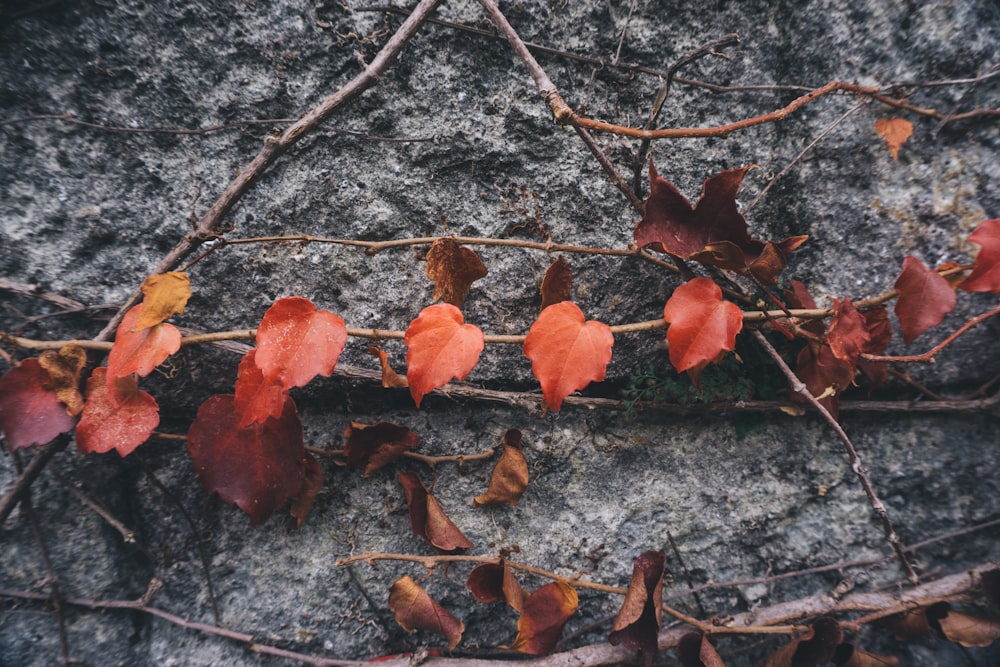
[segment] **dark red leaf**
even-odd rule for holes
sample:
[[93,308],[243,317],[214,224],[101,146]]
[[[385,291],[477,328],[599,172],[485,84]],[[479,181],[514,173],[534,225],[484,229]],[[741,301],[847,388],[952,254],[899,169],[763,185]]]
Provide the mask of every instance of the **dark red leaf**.
[[540,289],[542,297],[541,311],[550,305],[564,301],[569,301],[571,296],[572,274],[569,264],[565,258],[559,257],[550,264],[544,276]]
[[[864,347],[863,353],[877,355],[883,355],[892,337],[892,327],[886,307],[882,305],[877,305],[867,309],[864,313],[866,328],[869,334],[869,340]],[[888,365],[883,363],[874,363],[858,360],[858,367],[875,387],[882,385],[888,377]]]
[[345,444],[344,453],[349,465],[364,468],[364,476],[369,477],[373,472],[395,460],[402,453],[416,448],[421,437],[406,427],[387,422],[380,422],[370,425],[352,421],[344,430]]
[[301,491],[293,501],[290,511],[290,515],[295,529],[300,529],[313,506],[325,479],[325,473],[317,458],[307,451],[305,455],[305,478]]
[[421,537],[436,549],[446,552],[469,548],[473,545],[446,515],[434,496],[429,493],[415,472],[399,473],[398,480],[403,487],[410,513],[411,525],[414,533]]
[[528,596],[520,585],[511,569],[507,566],[505,561],[501,559],[499,563],[485,563],[477,566],[470,573],[467,579],[466,585],[475,599],[480,602],[487,603],[503,600],[516,611],[522,612],[524,601]]
[[59,400],[54,390],[43,388],[50,378],[35,358],[29,358],[0,376],[0,430],[4,434],[7,450],[13,452],[36,444],[40,445],[48,443],[60,434],[71,430],[77,419],[68,415],[66,408]]
[[[833,353],[829,346],[811,342],[802,349],[798,356],[796,370],[796,374],[815,398],[836,418],[839,413],[839,395],[853,383],[853,369],[850,364],[837,358]],[[806,399],[793,392],[792,399],[803,403]]]
[[807,634],[792,641],[770,657],[764,667],[822,667],[828,664],[833,658],[837,648],[843,641],[843,633],[837,621],[828,617],[820,617],[812,622],[810,629]]
[[246,428],[255,423],[262,423],[271,418],[276,418],[281,415],[288,397],[288,390],[278,381],[270,381],[265,379],[262,371],[256,365],[255,358],[256,350],[249,350],[239,364],[234,397],[234,408],[239,416],[238,428]]
[[903,262],[901,273],[895,282],[894,288],[899,294],[895,307],[895,313],[899,320],[904,339],[907,343],[912,342],[926,330],[939,324],[946,314],[954,310],[956,303],[955,291],[940,274],[927,268],[921,261],[908,255]]
[[122,458],[128,455],[147,440],[159,423],[158,404],[151,395],[138,389],[138,381],[133,374],[109,383],[106,377],[107,369],[102,367],[94,370],[87,383],[87,399],[76,433],[77,447],[81,453],[104,453],[115,449]]
[[1000,218],[983,221],[970,236],[968,241],[978,244],[981,248],[976,258],[973,271],[958,287],[963,290],[977,292],[1000,292]]
[[634,562],[632,578],[625,599],[613,626],[608,642],[614,646],[623,645],[642,654],[644,667],[650,667],[657,652],[657,639],[662,608],[662,594],[665,557],[663,553],[658,551],[648,551],[639,555]]
[[833,316],[831,324],[826,334],[826,339],[835,357],[849,364],[853,368],[856,364],[858,358],[869,342],[870,338],[865,317],[856,310],[850,299],[846,298],[842,301],[833,299]]

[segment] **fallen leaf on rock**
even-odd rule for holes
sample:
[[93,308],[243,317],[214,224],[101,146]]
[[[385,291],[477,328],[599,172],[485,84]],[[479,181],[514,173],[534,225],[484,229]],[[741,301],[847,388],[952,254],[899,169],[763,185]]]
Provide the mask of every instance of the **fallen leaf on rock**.
[[529,596],[517,580],[512,570],[507,565],[502,558],[499,563],[486,563],[476,566],[470,573],[467,579],[466,585],[475,599],[480,602],[489,603],[502,600],[516,611],[522,612],[525,599]]
[[395,581],[391,586],[388,604],[389,608],[395,615],[395,620],[406,632],[411,633],[416,629],[429,631],[444,637],[448,643],[449,650],[453,650],[461,640],[465,625],[433,599],[408,575]]
[[147,441],[159,422],[158,404],[151,395],[138,389],[138,382],[135,376],[131,375],[108,382],[106,368],[102,367],[94,370],[87,382],[87,399],[75,436],[78,449],[83,454],[108,452],[113,449],[122,457],[128,456],[139,446]]
[[808,632],[801,637],[795,639],[768,658],[764,667],[821,667],[826,665],[832,660],[837,648],[843,642],[843,633],[837,621],[828,617],[820,617],[813,621]]
[[714,281],[708,278],[698,277],[676,288],[664,306],[664,318],[669,324],[666,334],[670,361],[678,372],[687,371],[693,383],[698,387],[700,373],[708,364],[715,361],[726,351],[732,351],[735,346],[735,340],[742,327],[742,312],[738,306],[722,299],[722,291]]
[[899,321],[905,342],[912,342],[928,329],[938,325],[948,313],[954,310],[956,303],[955,291],[944,277],[937,272],[929,269],[919,260],[908,255],[903,261],[902,270],[893,287],[899,295],[895,305],[895,313]]
[[531,594],[524,602],[517,626],[518,633],[511,648],[526,654],[539,656],[551,653],[561,636],[563,628],[578,608],[578,596],[574,588],[564,581],[560,580],[542,586]]
[[666,560],[664,554],[658,551],[647,551],[640,554],[634,562],[632,576],[625,599],[614,623],[608,642],[614,646],[623,645],[641,654],[644,667],[651,667],[657,651],[657,637],[659,629],[662,604],[663,577]]
[[911,137],[914,127],[910,121],[902,118],[889,118],[875,120],[875,128],[877,132],[884,140],[894,160],[898,160],[899,151],[903,144]]
[[508,429],[503,438],[503,452],[492,473],[487,492],[477,497],[473,501],[475,505],[505,504],[516,505],[520,499],[529,482],[529,475],[528,466],[521,445],[522,435],[520,431],[515,429]]
[[460,308],[474,281],[486,276],[488,272],[478,255],[471,249],[461,246],[453,238],[438,238],[432,245],[426,256],[426,274],[434,284],[433,301],[442,300],[447,303]]
[[239,364],[234,396],[234,407],[239,417],[238,428],[246,428],[255,423],[264,423],[267,419],[279,417],[284,409],[285,403],[288,398],[288,390],[278,381],[265,379],[263,373],[255,362],[256,350],[252,349],[245,355]]
[[699,632],[688,632],[680,639],[677,648],[677,654],[680,667],[725,667],[721,658],[706,636]]
[[145,280],[141,288],[144,296],[142,313],[134,325],[136,330],[144,329],[157,325],[176,314],[182,314],[191,295],[189,276],[184,272],[169,272],[150,276]]
[[255,362],[262,372],[265,381],[279,383],[286,389],[305,386],[317,375],[327,377],[332,374],[347,339],[347,331],[343,320],[331,312],[317,309],[313,303],[302,297],[293,296],[277,300],[266,312],[257,330]]
[[364,469],[364,476],[369,477],[373,472],[390,463],[400,456],[403,452],[415,449],[419,443],[420,437],[407,427],[387,422],[380,422],[371,425],[351,421],[344,431],[345,444],[344,451],[347,464]]
[[58,351],[50,350],[43,352],[38,359],[39,364],[45,372],[48,378],[43,387],[55,392],[58,400],[66,406],[67,415],[78,416],[83,409],[84,401],[83,397],[79,390],[79,385],[81,374],[87,363],[86,353],[80,346],[74,343],[68,343]]
[[405,472],[398,475],[398,481],[403,487],[409,509],[412,531],[435,548],[445,552],[450,552],[460,549],[471,548],[473,545],[446,515],[435,497],[428,492],[415,472]]
[[837,648],[832,663],[838,667],[895,667],[900,663],[897,658],[890,656],[884,656],[868,652],[846,643],[842,643]]
[[178,329],[169,323],[163,323],[139,330],[136,325],[142,315],[144,304],[140,303],[132,308],[126,313],[118,327],[114,343],[108,359],[107,374],[108,382],[135,373],[143,377],[147,376],[168,357],[179,350],[181,342],[181,335]]
[[963,290],[977,292],[1000,292],[1000,217],[982,222],[969,237],[969,241],[981,246],[980,250],[977,255],[972,273],[958,287]]
[[289,511],[295,529],[300,529],[313,506],[325,479],[325,473],[316,457],[307,451],[304,458],[305,468],[304,482],[301,490],[298,495],[293,501]]
[[933,614],[929,609],[928,614],[932,623],[936,623],[944,637],[967,648],[972,647],[988,647],[1000,637],[1000,620],[969,615],[946,607],[941,614]]
[[435,388],[442,387],[453,379],[461,380],[467,377],[476,364],[484,347],[484,335],[478,327],[465,323],[461,311],[451,304],[436,304],[423,309],[417,318],[411,322],[405,334],[404,341],[407,347],[407,378],[411,395],[418,408],[423,397]]
[[389,363],[387,353],[381,348],[377,346],[368,346],[368,353],[379,359],[382,376],[382,386],[386,388],[408,388],[408,383],[406,378],[398,375],[394,370]]
[[34,445],[44,445],[59,435],[72,429],[76,423],[76,419],[68,414],[65,405],[61,403],[55,391],[44,387],[50,378],[35,357],[23,360],[0,377],[0,430],[4,433],[7,452],[13,452]]
[[568,262],[564,257],[559,257],[552,262],[546,271],[540,289],[542,297],[541,311],[553,304],[570,300],[572,281],[572,273]]

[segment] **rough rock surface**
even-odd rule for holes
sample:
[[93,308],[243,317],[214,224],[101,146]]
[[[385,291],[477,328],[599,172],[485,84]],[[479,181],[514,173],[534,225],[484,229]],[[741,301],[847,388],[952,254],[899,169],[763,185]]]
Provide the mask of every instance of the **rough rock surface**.
[[[138,599],[153,576],[164,583],[153,603],[188,620],[222,625],[296,652],[357,660],[441,643],[429,633],[404,634],[385,605],[390,582],[424,568],[397,561],[335,569],[334,560],[361,551],[431,554],[411,532],[396,472],[417,469],[482,556],[506,550],[518,561],[623,587],[639,551],[665,549],[675,588],[747,579],[888,554],[883,534],[833,432],[816,418],[740,412],[719,416],[635,415],[569,406],[557,414],[433,396],[417,411],[405,394],[335,375],[296,394],[309,445],[339,448],[347,421],[395,421],[420,433],[424,454],[471,454],[496,445],[507,428],[522,429],[533,480],[517,508],[472,508],[493,463],[400,464],[371,478],[327,464],[327,481],[302,529],[288,532],[279,517],[252,531],[244,514],[205,494],[180,443],[151,441],[130,458],[62,453],[33,487],[34,504],[64,595],[96,599]],[[402,17],[334,2],[151,2],[5,3],[0,28],[0,277],[96,305],[122,303],[258,150],[266,133],[307,111],[357,73],[400,23]],[[229,239],[288,234],[374,240],[453,234],[626,248],[638,217],[571,129],[557,125],[506,41],[426,24],[376,86],[284,156],[231,211]],[[693,201],[707,175],[754,163],[738,198],[744,206],[824,132],[747,216],[755,237],[810,236],[784,274],[803,281],[822,304],[828,297],[862,299],[890,289],[906,254],[932,265],[970,259],[969,232],[983,219],[1000,216],[1000,128],[994,118],[947,123],[909,113],[917,128],[894,162],[872,126],[901,112],[845,94],[815,101],[783,121],[715,138],[654,143],[657,169]],[[599,2],[506,3],[502,8],[523,39],[577,54],[666,70],[684,54],[726,33],[739,32],[740,44],[683,68],[681,76],[724,86],[781,85],[815,87],[834,79],[894,88],[917,105],[949,113],[999,105],[1000,78],[925,88],[916,83],[975,78],[1000,62],[1000,12],[994,2]],[[369,256],[347,245],[257,243],[222,247],[191,268],[194,296],[178,325],[202,332],[254,327],[275,298],[302,294],[357,327],[402,330],[432,298],[421,248],[404,247]],[[996,414],[844,412],[843,419],[906,545],[1000,518]],[[71,655],[91,665],[285,665],[227,640],[139,614],[68,609],[65,615]],[[613,324],[654,319],[679,278],[635,258],[572,254],[573,298],[589,317]],[[472,287],[463,313],[489,333],[525,333],[537,313],[539,280],[552,258],[532,249],[481,247],[490,274]],[[648,73],[540,53],[539,60],[571,106],[595,118],[636,126],[644,123],[660,81]],[[231,391],[238,358],[229,351],[187,347],[144,385],[161,403],[164,431],[182,434],[205,397]],[[890,564],[719,589],[675,602],[691,614],[722,616],[827,590],[848,578],[859,590],[900,580],[900,571]],[[675,82],[660,120],[662,126],[712,126],[778,109],[802,90],[711,91]],[[930,366],[906,369],[940,394],[961,396],[1000,373],[999,324],[993,319],[957,341]],[[516,631],[512,611],[475,603],[464,589],[466,566],[453,566],[423,582],[437,599],[466,623],[460,656],[510,643]],[[60,652],[55,620],[46,607],[5,601],[0,614],[0,666],[54,665]],[[59,309],[41,299],[5,290],[0,329],[39,339],[92,338],[110,310],[31,320]],[[651,367],[674,384],[660,331],[618,336],[607,382],[586,393],[614,397]],[[18,509],[0,532],[0,589],[35,590],[46,576],[28,518]],[[922,572],[953,571],[1000,558],[996,527],[923,547],[914,558]],[[534,389],[531,368],[518,346],[490,346],[467,382],[497,389]],[[860,640],[911,665],[961,664],[961,650],[940,640],[901,643],[872,628]],[[606,621],[572,638],[567,648],[605,641],[620,600],[585,589],[567,633]],[[738,348],[748,368],[729,362],[719,382],[741,399],[735,377],[772,392],[784,382],[745,335]],[[965,293],[941,327],[895,352],[924,350],[997,299]],[[132,546],[66,490],[56,473],[103,504],[137,534]],[[728,665],[756,664],[779,645],[722,640]],[[477,2],[444,0],[436,17],[490,29]],[[638,141],[596,135],[610,158],[630,180]],[[364,340],[351,339],[340,363],[375,369]],[[11,456],[0,461],[0,491],[18,476]],[[405,366],[402,342],[385,342],[394,365]],[[996,647],[974,652],[981,664],[1000,664]],[[204,568],[210,572],[220,616],[214,619]],[[190,135],[149,129],[228,127]],[[896,383],[889,397],[912,399],[916,391]],[[65,115],[100,127],[32,116]]]

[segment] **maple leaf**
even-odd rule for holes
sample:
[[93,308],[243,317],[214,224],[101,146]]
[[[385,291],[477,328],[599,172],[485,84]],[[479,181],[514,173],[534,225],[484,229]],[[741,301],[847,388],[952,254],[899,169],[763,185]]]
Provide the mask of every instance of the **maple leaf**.
[[962,290],[976,292],[1000,292],[1000,217],[982,222],[969,237],[969,241],[980,245],[981,249],[977,255],[972,273],[958,286]]
[[287,398],[281,416],[242,428],[238,424],[239,416],[234,408],[234,395],[214,395],[201,405],[188,433],[187,448],[197,475],[210,493],[217,492],[223,501],[237,506],[251,517],[252,525],[257,526],[290,500],[298,498],[305,482],[306,466],[302,427],[292,398]]
[[477,497],[473,501],[474,505],[504,504],[517,505],[529,481],[529,474],[528,467],[521,445],[522,435],[520,431],[515,429],[508,429],[503,438],[503,452],[492,473],[487,492]]
[[717,360],[724,352],[734,350],[736,336],[742,328],[742,313],[738,306],[722,299],[722,292],[718,285],[709,278],[697,277],[675,289],[664,308],[664,318],[669,324],[666,335],[669,347],[669,359],[678,372],[687,371],[693,383],[698,387],[700,373],[708,364]]
[[838,622],[828,617],[820,617],[813,621],[808,632],[804,635],[794,640],[772,655],[765,663],[765,667],[820,667],[829,663],[832,659],[838,646],[843,641],[843,633]]
[[388,607],[395,615],[395,620],[406,632],[411,633],[416,629],[429,631],[444,637],[448,642],[448,650],[453,650],[461,640],[465,625],[442,607],[408,575],[395,581],[390,588]]
[[902,270],[893,287],[899,295],[895,305],[895,310],[905,342],[912,342],[926,330],[939,324],[946,314],[954,310],[956,303],[956,293],[945,278],[935,271],[930,270],[918,259],[909,255],[903,261]]
[[316,499],[325,479],[325,473],[317,458],[307,451],[305,455],[305,472],[303,486],[297,497],[293,499],[289,512],[296,529],[301,528]]
[[140,303],[129,310],[123,318],[116,332],[115,340],[108,358],[107,377],[109,384],[118,378],[134,373],[143,377],[148,375],[168,357],[179,350],[181,342],[181,335],[178,329],[169,323],[163,323],[141,329],[136,326],[142,316],[144,304]]
[[825,339],[835,357],[850,364],[852,373],[858,358],[870,340],[866,319],[861,313],[857,311],[848,297],[842,301],[833,299],[833,317]]
[[468,375],[476,364],[484,347],[484,335],[478,327],[465,323],[461,311],[451,304],[436,304],[423,309],[419,315],[410,324],[403,339],[407,347],[407,378],[411,395],[418,408],[423,397],[433,389],[443,386],[453,379],[463,380]]
[[890,118],[888,119],[877,119],[875,122],[875,128],[877,132],[884,140],[894,160],[898,160],[899,151],[903,144],[909,139],[912,134],[914,126],[910,121],[902,118]]
[[723,171],[705,180],[700,198],[694,207],[675,186],[658,175],[650,158],[650,192],[644,204],[643,217],[634,229],[634,242],[639,247],[650,247],[676,256],[743,273],[749,272],[765,284],[775,284],[778,275],[785,265],[787,256],[806,240],[805,236],[789,237],[777,243],[767,243],[751,238],[745,220],[737,208],[735,197],[746,173],[751,167]]
[[398,375],[394,370],[389,363],[387,353],[378,346],[368,346],[368,353],[379,359],[382,375],[382,386],[386,388],[408,388],[408,383],[406,378]]
[[256,423],[262,423],[270,418],[276,418],[281,415],[288,397],[288,390],[279,382],[266,380],[262,372],[255,362],[256,350],[249,350],[239,364],[234,396],[234,407],[239,418],[237,426],[242,429]]
[[680,667],[725,667],[720,656],[704,634],[699,632],[689,632],[682,636],[677,645],[677,656]]
[[542,586],[531,594],[525,601],[517,625],[518,633],[511,648],[526,654],[539,656],[549,654],[555,647],[561,637],[562,629],[578,608],[578,596],[574,588],[564,581],[560,580]]
[[550,264],[543,278],[540,290],[542,297],[541,311],[553,304],[570,300],[572,281],[572,273],[567,260],[563,257],[559,257]]
[[407,427],[387,422],[380,422],[370,425],[351,421],[344,431],[345,444],[344,454],[348,464],[364,468],[364,476],[369,477],[373,472],[395,460],[402,453],[416,448],[421,438]]
[[433,301],[440,300],[460,308],[474,281],[486,276],[488,271],[474,250],[460,246],[453,238],[438,238],[432,245],[426,256],[427,265],[426,274],[434,284]]
[[59,400],[56,391],[44,388],[50,378],[36,358],[27,358],[0,376],[0,430],[4,434],[7,451],[12,452],[34,445],[44,445],[63,433],[72,429],[76,423],[76,419],[68,414],[66,408]]
[[625,599],[616,619],[608,642],[614,646],[623,645],[642,654],[644,667],[650,667],[657,652],[657,636],[659,629],[662,606],[663,578],[666,560],[664,554],[658,551],[645,551],[637,557],[633,566],[633,573]]
[[48,378],[43,387],[55,391],[58,400],[66,406],[67,415],[76,416],[83,410],[84,402],[83,397],[79,390],[80,377],[87,362],[86,352],[78,345],[71,342],[64,346],[58,351],[50,350],[43,352],[38,359],[39,364],[45,372]]
[[473,545],[446,515],[435,497],[428,492],[415,472],[405,472],[399,474],[397,479],[403,487],[410,515],[412,530],[435,548],[448,553],[460,549],[471,548]]
[[141,330],[157,325],[176,314],[183,314],[188,300],[191,296],[190,281],[186,273],[182,272],[169,272],[150,276],[144,282],[141,288],[144,296],[142,314],[133,327],[137,330]]
[[122,457],[128,456],[139,446],[147,441],[155,428],[159,425],[159,407],[154,398],[146,392],[138,389],[138,380],[133,374],[108,382],[106,367],[101,367],[94,370],[87,382],[87,399],[75,436],[78,449],[82,454],[110,452],[113,448]]
[[279,299],[267,310],[256,333],[256,352],[255,363],[262,371],[264,380],[277,382],[287,389],[304,386],[317,375],[327,377],[331,375],[347,340],[347,332],[343,319],[329,311],[318,310],[314,304],[306,298],[294,296]]
[[531,327],[524,341],[524,353],[532,362],[532,372],[541,385],[545,404],[549,409],[558,412],[565,397],[574,391],[585,388],[590,382],[604,380],[606,368],[611,359],[614,340],[610,326],[595,320],[587,321],[582,310],[572,302],[564,301],[552,305],[543,310]]
[[486,563],[479,565],[472,570],[468,576],[466,586],[477,601],[487,603],[503,600],[516,611],[522,612],[524,602],[528,595],[520,585],[513,572],[501,558],[499,563]]

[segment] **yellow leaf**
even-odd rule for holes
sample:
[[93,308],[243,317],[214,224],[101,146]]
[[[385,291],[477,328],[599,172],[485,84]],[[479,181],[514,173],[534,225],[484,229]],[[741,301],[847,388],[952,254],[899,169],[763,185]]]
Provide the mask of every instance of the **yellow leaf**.
[[143,306],[140,318],[136,323],[134,331],[138,331],[156,326],[175,314],[183,314],[187,302],[191,295],[190,280],[185,272],[169,272],[168,273],[153,275],[146,279],[142,286],[144,297]]

